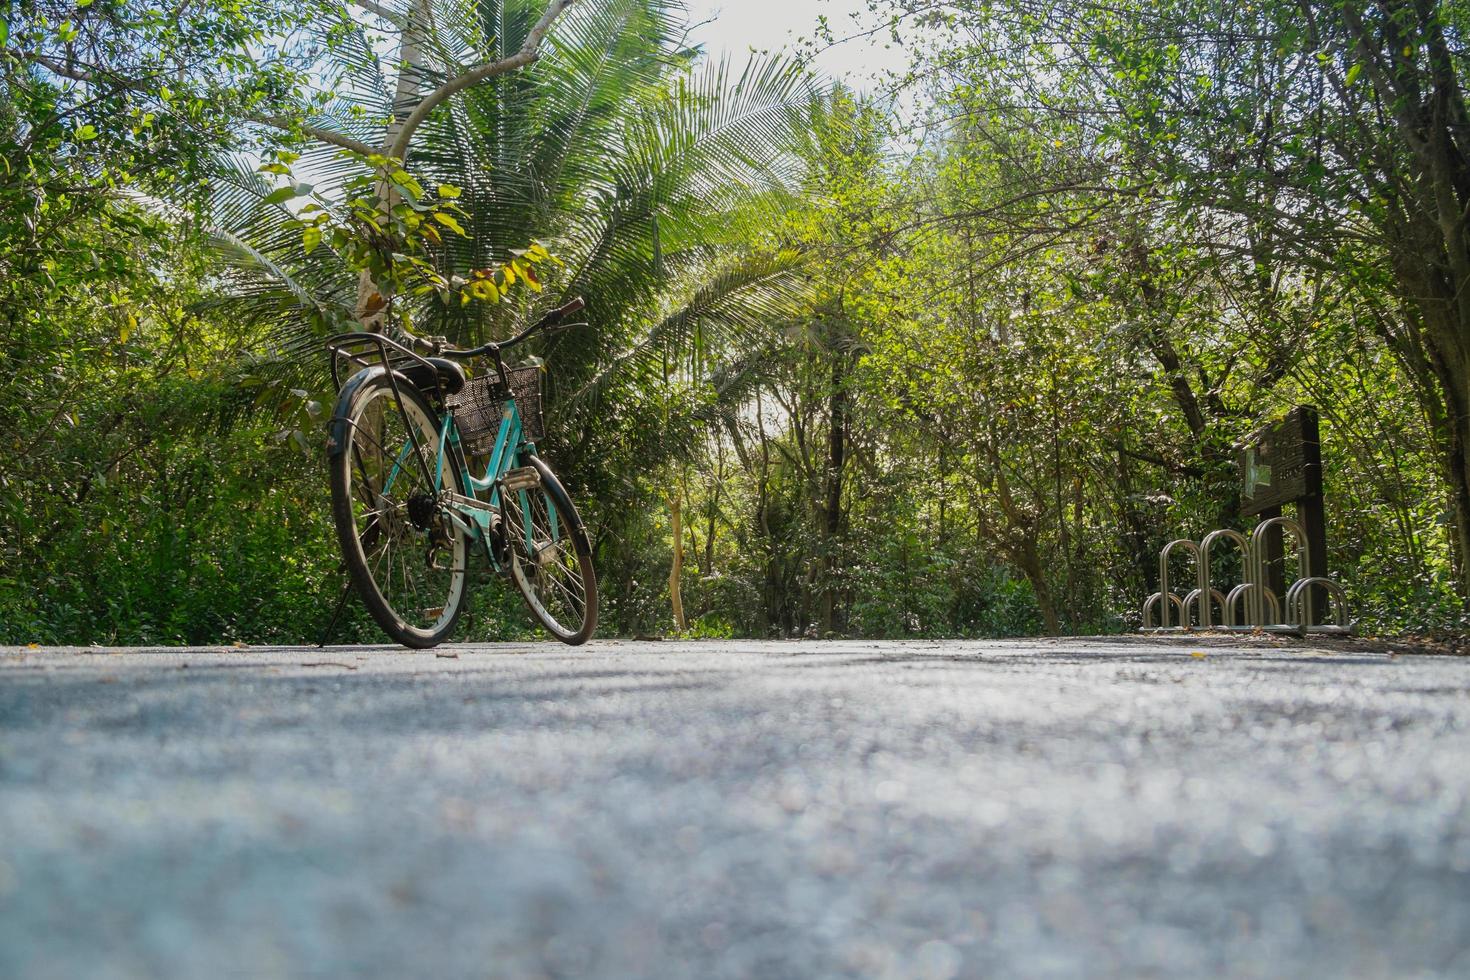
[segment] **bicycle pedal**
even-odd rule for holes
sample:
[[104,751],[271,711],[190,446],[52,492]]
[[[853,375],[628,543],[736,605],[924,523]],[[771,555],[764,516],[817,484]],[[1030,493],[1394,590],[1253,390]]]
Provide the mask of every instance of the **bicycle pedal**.
[[515,492],[532,489],[541,486],[539,471],[534,467],[527,466],[507,471],[501,480],[506,491]]

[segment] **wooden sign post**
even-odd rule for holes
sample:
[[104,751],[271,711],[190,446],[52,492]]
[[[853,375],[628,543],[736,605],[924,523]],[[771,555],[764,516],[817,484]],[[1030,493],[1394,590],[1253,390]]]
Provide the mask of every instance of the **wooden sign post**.
[[[1281,516],[1283,504],[1294,503],[1305,538],[1307,567],[1311,576],[1326,576],[1327,559],[1324,502],[1318,412],[1313,406],[1297,406],[1279,421],[1257,431],[1248,438],[1237,459],[1242,479],[1241,512],[1244,516],[1259,515],[1263,520]],[[1267,530],[1265,562],[1268,586],[1278,596],[1284,595],[1283,532],[1279,525]],[[1308,590],[1303,625],[1315,625],[1327,611],[1325,590],[1314,586]]]

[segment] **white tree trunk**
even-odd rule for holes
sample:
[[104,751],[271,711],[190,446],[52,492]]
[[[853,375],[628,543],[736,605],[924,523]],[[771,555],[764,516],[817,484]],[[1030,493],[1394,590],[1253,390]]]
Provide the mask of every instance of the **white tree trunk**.
[[[402,135],[410,115],[422,100],[421,79],[425,70],[423,40],[427,35],[432,22],[429,0],[416,0],[405,13],[397,60],[399,69],[392,106],[392,115],[380,144],[380,152],[385,156],[391,156]],[[363,270],[359,276],[355,314],[364,331],[382,332],[391,298],[390,291],[382,284],[376,282],[369,271]],[[392,181],[384,180],[377,185],[378,210],[385,215],[398,202],[399,196]]]

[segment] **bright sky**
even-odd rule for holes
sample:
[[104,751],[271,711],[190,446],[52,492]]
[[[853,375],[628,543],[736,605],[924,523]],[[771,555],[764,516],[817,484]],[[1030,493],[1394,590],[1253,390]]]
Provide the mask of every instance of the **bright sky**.
[[[751,48],[774,51],[791,46],[797,38],[813,36],[819,16],[827,16],[834,37],[844,38],[873,23],[864,0],[686,0],[692,24],[710,20],[692,33],[691,41],[702,44],[711,58],[729,55],[732,62],[743,62]],[[901,48],[885,48],[886,33],[873,39],[861,38],[834,46],[821,54],[815,62],[819,70],[835,80],[841,80],[856,90],[874,90],[873,77],[885,69],[903,69],[906,58]],[[859,22],[852,19],[854,14],[861,15]]]

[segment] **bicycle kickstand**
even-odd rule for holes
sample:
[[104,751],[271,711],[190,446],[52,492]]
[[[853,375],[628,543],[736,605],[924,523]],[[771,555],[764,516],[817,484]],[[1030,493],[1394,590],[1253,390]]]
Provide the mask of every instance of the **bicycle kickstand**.
[[322,633],[317,645],[319,649],[324,647],[339,619],[349,598],[352,586],[350,579],[345,574],[345,568],[339,566],[339,575],[342,579],[342,591],[333,613]]

